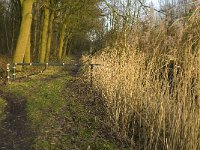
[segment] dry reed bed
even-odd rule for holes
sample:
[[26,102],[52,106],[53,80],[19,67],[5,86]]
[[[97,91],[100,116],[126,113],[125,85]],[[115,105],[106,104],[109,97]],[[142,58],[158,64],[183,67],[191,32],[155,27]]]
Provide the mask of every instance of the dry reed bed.
[[165,149],[174,150],[178,149],[195,150],[200,149],[200,101],[198,92],[198,72],[200,68],[198,54],[200,50],[200,26],[199,7],[193,15],[187,18],[183,18],[178,20],[168,29],[161,23],[157,28],[149,29],[143,33],[133,32],[126,42],[126,48],[122,48],[120,43],[111,48],[107,48],[99,52],[92,58],[91,62],[103,64],[103,67],[94,67],[94,85],[101,90],[104,97],[105,97],[108,108],[108,113],[110,117],[110,122],[112,122],[112,130],[122,138],[128,140],[132,148],[143,149]]

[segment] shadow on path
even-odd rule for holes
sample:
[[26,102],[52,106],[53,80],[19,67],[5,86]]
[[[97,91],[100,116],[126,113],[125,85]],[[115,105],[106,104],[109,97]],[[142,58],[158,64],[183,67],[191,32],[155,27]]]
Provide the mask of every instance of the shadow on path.
[[6,100],[7,101],[6,116],[5,120],[2,121],[0,129],[0,149],[11,150],[29,150],[33,149],[31,147],[34,136],[34,134],[29,125],[26,112],[26,102],[25,98],[20,97],[20,98],[15,95],[9,93],[3,93],[1,90],[0,92],[0,96]]

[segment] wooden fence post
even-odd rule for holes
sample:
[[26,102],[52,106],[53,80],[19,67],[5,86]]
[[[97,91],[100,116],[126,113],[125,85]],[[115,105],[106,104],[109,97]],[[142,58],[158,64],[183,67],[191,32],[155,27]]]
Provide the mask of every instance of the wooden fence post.
[[16,76],[16,62],[13,66],[13,79],[15,82]]
[[7,64],[7,82],[10,83],[10,64]]
[[90,64],[90,84],[91,88],[93,84],[93,74],[94,64]]

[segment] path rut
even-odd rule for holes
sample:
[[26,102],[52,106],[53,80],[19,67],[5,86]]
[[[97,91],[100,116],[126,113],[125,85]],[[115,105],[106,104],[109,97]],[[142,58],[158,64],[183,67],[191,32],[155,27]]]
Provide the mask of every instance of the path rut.
[[3,93],[1,90],[0,92],[0,96],[6,100],[7,101],[6,116],[5,120],[2,121],[2,124],[0,130],[0,149],[13,150],[20,150],[31,149],[30,145],[31,145],[32,140],[31,140],[34,136],[34,134],[29,125],[26,112],[26,99],[21,97],[17,97],[17,96],[10,93]]

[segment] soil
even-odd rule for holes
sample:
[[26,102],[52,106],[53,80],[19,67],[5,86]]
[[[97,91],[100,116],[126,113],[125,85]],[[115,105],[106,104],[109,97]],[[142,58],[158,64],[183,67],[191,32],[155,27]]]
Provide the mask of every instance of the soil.
[[32,139],[33,139],[35,135],[32,130],[30,130],[29,124],[28,122],[25,107],[26,109],[26,101],[25,99],[21,97],[19,98],[14,95],[13,95],[10,93],[3,93],[1,90],[0,92],[0,97],[1,97],[7,101],[6,116],[6,118],[1,125],[0,132],[0,149],[11,150],[29,150],[31,149],[30,145],[32,145]]

